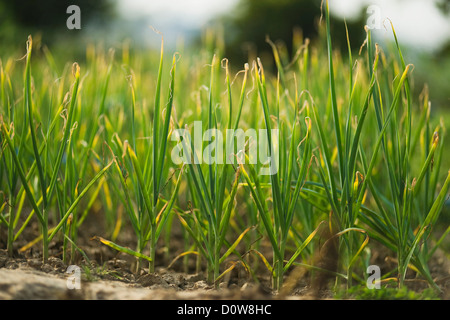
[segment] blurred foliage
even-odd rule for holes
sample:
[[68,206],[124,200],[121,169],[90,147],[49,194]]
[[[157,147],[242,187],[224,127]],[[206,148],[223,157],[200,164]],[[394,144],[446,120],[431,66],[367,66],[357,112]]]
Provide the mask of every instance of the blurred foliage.
[[6,9],[9,10],[14,20],[20,25],[46,29],[51,28],[64,26],[67,18],[66,10],[71,5],[78,5],[83,13],[83,18],[89,19],[95,17],[96,20],[103,20],[109,18],[113,13],[112,8],[113,2],[110,0],[98,0],[94,1],[84,0],[79,0],[75,1],[69,0],[55,0],[37,1],[33,0],[7,1],[0,1],[6,3]]
[[[412,61],[415,67],[414,78],[416,83],[414,88],[416,92],[421,92],[426,84],[429,91],[433,110],[434,109],[439,109],[448,115],[450,111],[450,91],[447,89],[450,82],[450,72],[445,71],[450,69],[450,41],[436,52],[432,53],[423,52],[415,56]],[[444,116],[443,120],[448,129],[450,126],[450,116]],[[436,116],[443,116],[439,114]]]
[[439,9],[445,14],[447,15],[450,14],[450,0],[438,0],[436,4]]
[[[266,39],[266,35],[278,46],[284,54],[284,63],[289,63],[288,59],[292,59],[296,50],[301,43],[294,44],[294,34],[301,35],[300,42],[309,37],[313,42],[317,39],[324,22],[320,22],[322,0],[240,0],[233,10],[219,19],[219,23],[223,26],[225,42],[225,56],[230,59],[231,63],[240,67],[243,63],[253,59],[257,56],[262,57],[266,63],[266,67],[270,67],[267,63],[272,56],[272,50]],[[420,94],[427,83],[433,107],[445,112],[450,100],[449,92],[447,88],[450,81],[450,73],[441,71],[450,69],[450,41],[449,43],[437,52],[432,53],[416,51],[413,47],[408,48],[403,45],[408,63],[413,63],[415,67],[414,75],[415,79],[413,88],[416,94]],[[348,27],[350,43],[354,51],[358,51],[366,36],[364,29],[367,15],[363,9],[356,19],[346,21]],[[345,55],[347,51],[347,41],[344,21],[340,18],[332,15],[331,20],[334,49],[340,49]],[[450,0],[435,1],[436,6],[445,14],[450,14]],[[446,117],[444,120],[448,126],[450,117]]]
[[[248,55],[257,54],[262,56],[266,52],[271,52],[271,48],[266,41],[266,35],[274,42],[283,43],[290,53],[298,48],[293,48],[293,37],[295,29],[300,29],[303,37],[313,40],[317,37],[320,31],[318,26],[321,15],[321,0],[240,0],[237,6],[228,14],[222,17],[221,21],[225,29],[226,56],[230,58],[232,62],[240,64],[248,60]],[[364,27],[364,16],[362,13],[357,20],[347,21],[349,32],[350,42],[353,48],[359,48],[364,40],[365,36]],[[344,21],[331,15],[331,21],[333,32],[333,46],[347,49],[347,42]]]
[[[47,46],[56,43],[65,45],[69,42],[72,42],[79,39],[83,34],[83,28],[89,23],[99,26],[105,25],[116,17],[115,8],[115,0],[97,0],[93,1],[85,0],[48,0],[44,1],[26,0],[15,1],[7,0],[0,0],[0,19],[1,23],[0,34],[0,41],[2,44],[1,52],[11,50],[8,46],[11,45],[16,49],[18,39],[26,41],[28,35],[41,36]],[[66,24],[67,19],[71,15],[65,12],[70,5],[76,5],[80,7],[82,30],[68,30]]]
[[[28,35],[32,34],[37,48],[42,44],[52,48],[52,52],[61,51],[66,52],[71,51],[77,58],[83,55],[85,45],[93,41],[97,42],[126,37],[128,35],[132,38],[135,30],[124,24],[116,10],[116,0],[48,0],[44,1],[26,0],[17,1],[0,0],[0,19],[1,23],[0,34],[0,56],[21,50],[18,55],[23,55],[24,45]],[[223,26],[225,43],[224,54],[232,64],[241,67],[243,63],[260,55],[267,63],[272,56],[272,49],[266,41],[266,35],[282,49],[284,62],[288,63],[297,48],[305,38],[317,39],[320,31],[319,21],[321,16],[321,0],[240,0],[233,10],[219,19],[219,23]],[[428,85],[433,106],[442,109],[450,103],[450,97],[447,90],[450,74],[441,70],[448,70],[450,65],[450,41],[444,48],[432,55],[425,53],[406,58],[415,65],[416,82],[414,88],[416,93],[422,91],[424,84]],[[358,51],[365,37],[364,27],[366,14],[363,9],[357,19],[347,21],[352,48]],[[345,54],[347,48],[344,21],[337,17],[331,16],[334,49],[342,48]],[[74,4],[81,8],[81,30],[67,30],[66,21],[70,14],[66,13],[67,7]],[[450,0],[439,0],[434,2],[444,14],[450,14]],[[294,33],[300,43],[293,44]],[[447,125],[450,117],[444,119]],[[405,52],[413,52],[412,47]],[[141,38],[136,43],[142,43]]]

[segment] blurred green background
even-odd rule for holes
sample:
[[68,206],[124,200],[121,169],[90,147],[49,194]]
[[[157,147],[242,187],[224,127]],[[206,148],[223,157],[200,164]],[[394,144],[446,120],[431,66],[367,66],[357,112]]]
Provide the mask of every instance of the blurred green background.
[[[82,1],[56,0],[38,1],[30,0],[16,1],[0,0],[0,57],[23,54],[28,34],[32,34],[34,39],[41,39],[41,44],[49,47],[52,52],[62,52],[59,56],[79,61],[84,58],[86,43],[101,43],[108,47],[119,46],[127,38],[135,49],[158,46],[160,42],[152,34],[151,25],[164,34],[166,45],[174,49],[182,37],[185,46],[196,46],[199,40],[206,25],[221,26],[225,41],[225,56],[238,67],[247,61],[249,55],[265,57],[266,64],[271,55],[270,47],[266,42],[266,36],[279,45],[284,46],[291,55],[294,30],[301,30],[302,35],[314,41],[318,33],[318,25],[321,13],[321,0],[164,0],[157,1],[133,0],[110,0]],[[417,94],[427,82],[434,107],[448,116],[450,71],[450,0],[414,0],[410,1],[394,0],[388,1],[378,0],[366,1],[344,0],[330,0],[332,17],[334,44],[335,48],[346,48],[344,17],[347,23],[352,47],[357,52],[365,37],[364,26],[370,15],[367,11],[368,6],[375,5],[380,11],[380,19],[390,18],[397,30],[407,62],[414,64],[415,88]],[[69,30],[66,26],[66,21],[69,16],[66,12],[67,6],[77,4],[81,11],[81,30]],[[392,40],[391,33],[382,28],[377,31],[381,42],[385,38]]]

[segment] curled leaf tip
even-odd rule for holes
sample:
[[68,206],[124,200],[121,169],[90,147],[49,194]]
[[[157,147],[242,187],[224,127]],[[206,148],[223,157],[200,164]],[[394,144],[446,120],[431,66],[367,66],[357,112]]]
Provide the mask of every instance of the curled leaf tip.
[[29,35],[26,43],[27,51],[31,51],[32,47],[32,37],[33,36]]
[[223,58],[221,61],[221,67],[227,70],[228,73],[228,58]]
[[432,144],[434,149],[435,148],[436,148],[437,145],[439,141],[439,136],[438,132],[434,132],[433,137]]
[[78,63],[76,62],[74,62],[72,66],[72,74],[77,78],[81,77],[80,76],[80,68]]

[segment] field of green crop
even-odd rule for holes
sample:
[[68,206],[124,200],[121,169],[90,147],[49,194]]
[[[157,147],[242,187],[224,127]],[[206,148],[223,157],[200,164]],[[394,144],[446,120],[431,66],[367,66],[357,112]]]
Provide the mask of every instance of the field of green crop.
[[[30,37],[23,48],[24,58],[12,56],[0,61],[0,240],[11,257],[31,247],[41,252],[43,261],[49,258],[49,247],[52,242],[60,242],[59,255],[69,265],[76,254],[85,254],[79,243],[79,235],[93,211],[101,212],[105,226],[96,236],[96,245],[105,245],[136,258],[138,267],[152,273],[158,265],[168,266],[174,261],[196,261],[197,271],[205,272],[209,283],[216,285],[235,268],[243,268],[254,281],[270,274],[272,290],[278,291],[294,280],[289,277],[293,270],[314,270],[315,274],[327,274],[336,288],[366,287],[369,266],[376,249],[393,252],[396,263],[392,269],[381,275],[380,284],[403,288],[411,271],[437,292],[442,290],[430,270],[430,261],[450,231],[448,220],[441,219],[450,184],[450,169],[442,166],[448,153],[444,121],[433,113],[426,88],[421,95],[413,95],[413,65],[404,60],[393,25],[391,31],[394,46],[380,47],[373,41],[370,29],[359,54],[349,50],[344,54],[333,50],[333,31],[329,27],[328,8],[324,10],[320,41],[312,42],[295,33],[293,54],[267,40],[273,51],[273,61],[262,61],[255,56],[239,69],[224,57],[222,37],[212,31],[206,32],[202,46],[194,50],[180,47],[176,53],[165,50],[162,36],[155,32],[154,39],[161,42],[161,51],[136,51],[125,44],[109,51],[94,45],[87,47],[85,59],[77,63],[54,56]],[[232,164],[225,161],[226,154],[213,154],[220,161],[175,163],[173,156],[174,148],[179,144],[189,151],[197,142],[185,138],[176,141],[176,130],[183,129],[192,132],[195,121],[201,121],[202,130],[217,129],[224,133],[226,129],[278,129],[278,138],[269,134],[257,137],[268,141],[268,156],[278,156],[278,167],[272,175],[259,174],[268,164],[254,163],[245,158],[254,141],[246,141],[244,150],[234,150]],[[34,223],[39,225],[37,240],[20,249],[17,244]],[[185,247],[169,251],[174,232],[182,233]],[[121,232],[132,229],[135,246],[120,242]],[[166,247],[165,258],[158,261],[156,251]],[[200,140],[203,151],[211,141]],[[238,162],[238,155],[246,162]]]

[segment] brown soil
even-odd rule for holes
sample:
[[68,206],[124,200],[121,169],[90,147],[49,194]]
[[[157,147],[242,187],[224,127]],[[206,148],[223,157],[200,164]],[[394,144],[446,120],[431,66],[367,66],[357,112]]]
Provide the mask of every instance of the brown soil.
[[[136,263],[135,259],[92,240],[93,236],[105,234],[101,224],[94,213],[94,220],[86,221],[80,231],[78,246],[84,250],[92,263],[89,267],[80,253],[74,257],[73,261],[67,264],[62,261],[62,241],[53,241],[50,246],[50,257],[47,264],[42,263],[39,243],[23,252],[19,249],[39,235],[37,225],[33,226],[17,240],[13,259],[8,256],[6,249],[5,229],[0,229],[0,299],[39,299],[136,300],[146,299],[151,300],[173,299],[238,300],[264,300],[280,298],[270,290],[269,274],[263,266],[254,272],[260,276],[256,277],[247,274],[243,268],[236,268],[224,278],[217,288],[207,283],[204,273],[195,273],[195,256],[191,257],[189,269],[185,270],[181,258],[168,269],[167,267],[175,256],[183,252],[184,241],[174,225],[174,234],[171,238],[170,259],[165,255],[167,248],[162,247],[155,258],[159,263],[154,274],[149,274],[144,264],[136,273]],[[300,279],[296,279],[289,294],[283,295],[282,299],[331,299],[333,295],[329,287],[321,285],[320,292],[314,288],[308,272]],[[441,299],[450,299],[450,261],[445,253],[438,250],[430,263],[432,275],[443,291]],[[395,269],[395,255],[372,242],[372,263],[381,266],[382,273]],[[70,274],[66,273],[69,264],[73,264],[81,267],[81,290],[69,290],[67,283]],[[407,275],[406,285],[415,291],[419,292],[429,287],[425,281],[416,278],[413,271]],[[125,230],[116,241],[120,244],[131,248],[135,245],[133,234]]]

